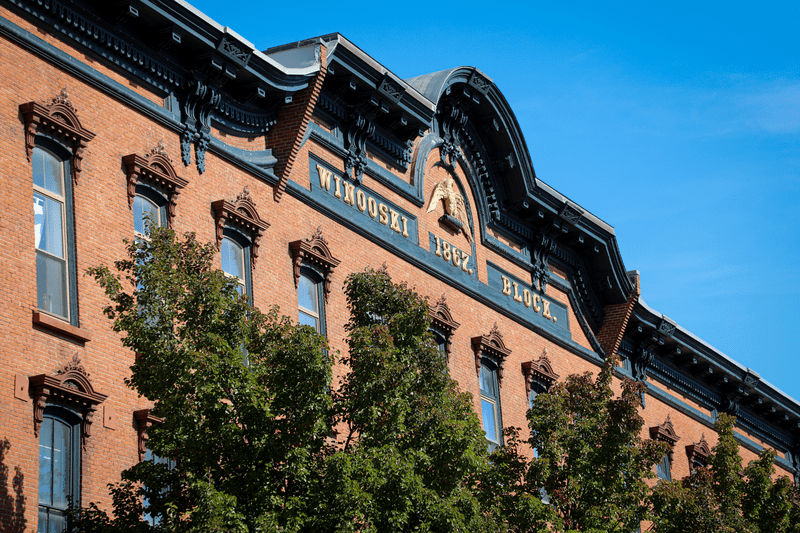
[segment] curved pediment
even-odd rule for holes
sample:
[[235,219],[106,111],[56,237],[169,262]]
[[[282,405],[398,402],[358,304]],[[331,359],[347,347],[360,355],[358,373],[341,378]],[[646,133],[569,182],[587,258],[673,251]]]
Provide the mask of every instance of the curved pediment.
[[[501,206],[518,202],[531,195],[536,187],[536,178],[528,149],[516,118],[505,98],[490,78],[474,67],[459,67],[408,79],[407,83],[416,89],[432,102],[437,102],[432,131],[422,140],[416,156],[424,161],[432,150],[439,148],[443,165],[452,169],[459,160],[470,168],[472,186],[481,189],[481,216],[483,225],[499,218]],[[415,162],[413,169],[415,179],[422,178],[419,174],[425,168]]]

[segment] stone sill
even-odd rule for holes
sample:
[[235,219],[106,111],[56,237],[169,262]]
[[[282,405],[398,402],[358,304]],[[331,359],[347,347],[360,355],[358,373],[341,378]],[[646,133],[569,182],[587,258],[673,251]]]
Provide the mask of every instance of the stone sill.
[[37,310],[33,310],[32,317],[32,321],[33,325],[46,329],[55,333],[83,343],[91,341],[92,337],[90,333],[84,329],[72,325],[64,321]]

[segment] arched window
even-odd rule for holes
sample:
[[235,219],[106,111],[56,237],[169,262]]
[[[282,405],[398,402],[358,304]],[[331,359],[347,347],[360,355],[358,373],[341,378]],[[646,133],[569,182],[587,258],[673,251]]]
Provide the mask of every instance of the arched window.
[[318,273],[307,267],[303,267],[300,272],[300,276],[298,280],[298,295],[299,323],[313,327],[320,334],[325,334],[325,323],[324,302],[323,285],[324,279]]
[[490,359],[486,358],[482,358],[480,372],[480,387],[483,427],[490,452],[502,444],[502,427],[498,377],[498,366]]
[[220,244],[222,271],[231,278],[235,278],[238,284],[237,291],[248,296],[252,302],[251,280],[250,241],[245,237],[236,231],[226,228],[223,233],[223,237]]
[[66,408],[50,406],[45,409],[39,435],[39,482],[38,531],[47,533],[64,531],[68,526],[66,512],[70,505],[80,506],[80,485],[81,469],[80,465],[81,435],[81,417]]
[[132,207],[134,219],[134,233],[138,236],[144,235],[146,231],[146,221],[148,218],[158,227],[167,226],[167,211],[166,207],[168,202],[164,196],[155,190],[149,187],[141,185],[137,185],[136,190],[136,194],[133,200]]
[[37,272],[37,305],[40,310],[77,325],[76,281],[75,276],[73,216],[71,181],[67,178],[69,174],[68,152],[57,143],[38,136],[32,154],[34,230]]

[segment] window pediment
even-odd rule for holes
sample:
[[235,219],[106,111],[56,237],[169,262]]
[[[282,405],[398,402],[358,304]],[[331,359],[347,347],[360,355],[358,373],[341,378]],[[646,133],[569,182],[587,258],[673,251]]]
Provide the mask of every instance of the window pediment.
[[34,430],[37,438],[44,418],[44,411],[49,401],[74,406],[83,412],[82,433],[82,441],[85,446],[85,439],[91,436],[91,427],[97,406],[106,399],[107,395],[95,392],[88,375],[77,353],[54,375],[42,374],[29,377],[29,391],[34,400]]
[[495,323],[488,335],[483,335],[472,338],[472,344],[475,355],[476,374],[480,375],[481,361],[481,357],[490,357],[496,361],[498,368],[498,384],[502,385],[504,360],[511,354],[511,350],[506,347],[501,334],[496,323]]
[[452,336],[455,331],[460,325],[453,318],[444,294],[441,297],[429,310],[432,326],[444,333],[445,345],[445,353],[449,356],[451,352]]
[[73,183],[77,183],[79,175],[82,169],[82,157],[88,143],[96,135],[83,127],[78,118],[76,109],[70,100],[65,87],[48,105],[32,102],[24,103],[19,106],[25,125],[26,154],[29,162],[31,161],[36,135],[40,130],[45,131],[67,142],[73,149],[73,154],[71,158],[71,168]]
[[558,379],[559,375],[554,372],[551,362],[547,354],[547,350],[545,347],[539,359],[522,363],[522,370],[525,377],[526,390],[526,394],[530,396],[533,382],[538,381],[548,388]]
[[246,186],[233,202],[223,199],[212,203],[216,224],[216,236],[217,246],[220,247],[223,237],[223,232],[226,225],[232,225],[238,227],[251,237],[251,264],[254,269],[258,255],[260,243],[263,234],[270,225],[259,216],[255,204],[250,195],[249,190]]
[[320,270],[323,275],[324,279],[323,291],[325,300],[327,302],[331,285],[333,270],[339,265],[341,261],[333,257],[327,241],[322,234],[321,227],[318,227],[314,234],[309,238],[305,240],[298,240],[290,242],[289,245],[292,256],[293,264],[293,271],[295,286],[298,284],[303,264],[308,264]]
[[167,212],[169,225],[172,226],[176,211],[176,201],[181,189],[188,185],[188,181],[176,174],[163,142],[159,142],[152,150],[143,156],[136,154],[125,155],[121,160],[125,166],[127,175],[127,191],[129,206],[131,206],[136,195],[136,186],[139,181],[146,180],[167,191],[169,199]]
[[152,415],[150,409],[142,409],[140,410],[134,411],[134,418],[137,423],[137,441],[139,460],[140,462],[144,460],[147,449],[147,443],[149,439],[148,429],[154,425],[163,423],[163,419]]
[[686,446],[686,451],[689,462],[690,468],[692,468],[696,460],[701,463],[706,464],[711,453],[710,448],[703,434],[700,441]]

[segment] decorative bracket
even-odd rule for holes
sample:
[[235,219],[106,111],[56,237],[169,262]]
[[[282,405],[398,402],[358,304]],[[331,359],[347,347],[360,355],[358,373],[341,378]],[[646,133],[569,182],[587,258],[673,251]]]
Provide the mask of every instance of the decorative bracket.
[[89,375],[80,361],[79,357],[76,352],[72,359],[65,364],[54,376],[43,374],[29,377],[29,391],[34,401],[34,431],[37,438],[44,418],[44,410],[49,402],[53,402],[76,406],[83,412],[82,431],[82,446],[85,448],[87,438],[91,437],[91,427],[98,405],[106,399],[108,395],[97,393],[93,388],[89,379]]
[[35,143],[36,132],[41,129],[66,140],[73,148],[73,154],[71,158],[71,165],[73,183],[77,184],[78,177],[82,169],[82,157],[88,143],[96,136],[82,126],[78,118],[76,109],[70,100],[65,87],[47,106],[34,102],[23,103],[19,106],[25,125],[26,155],[30,162]]
[[219,248],[223,238],[223,232],[226,224],[235,224],[251,235],[251,264],[254,269],[259,251],[260,241],[269,224],[261,219],[257,213],[256,206],[250,195],[246,186],[242,193],[238,195],[235,201],[219,200],[212,203],[212,207],[215,217],[216,241]]
[[692,471],[695,460],[696,459],[705,465],[708,463],[708,458],[710,457],[711,451],[709,446],[705,439],[704,434],[703,434],[699,442],[691,444],[686,446],[686,451],[689,462],[690,469]]
[[676,444],[680,437],[676,434],[672,423],[670,419],[670,415],[668,415],[667,419],[660,425],[649,428],[650,438],[657,441],[666,442],[670,446],[668,454],[670,464],[672,464],[673,460],[674,445]]
[[176,214],[176,201],[181,189],[187,185],[188,181],[177,175],[167,154],[162,140],[146,155],[131,154],[123,157],[122,161],[126,168],[128,189],[127,190],[129,207],[133,204],[136,186],[139,180],[147,180],[167,190],[169,201],[167,213],[170,227]]
[[147,443],[149,439],[149,428],[156,424],[160,424],[163,423],[163,419],[150,414],[151,409],[142,409],[134,412],[134,418],[137,423],[137,439],[139,460],[140,462],[144,460],[147,448]]
[[319,226],[311,238],[304,240],[297,240],[289,243],[293,262],[293,269],[295,286],[297,287],[300,277],[302,264],[307,263],[315,266],[321,270],[324,274],[324,296],[326,303],[330,290],[333,271],[341,262],[332,256],[326,239],[323,237],[321,228]]
[[211,139],[210,120],[211,114],[221,101],[221,94],[198,79],[188,81],[188,86],[191,92],[187,96],[183,106],[184,116],[184,129],[181,135],[181,143],[182,159],[185,166],[191,164],[191,146],[194,142],[197,170],[202,174],[205,170],[205,154]]
[[366,142],[375,134],[375,124],[361,109],[357,108],[350,113],[350,126],[347,131],[345,147],[348,152],[344,166],[344,174],[355,181],[360,183],[363,174],[367,167],[367,161]]
[[644,339],[639,342],[634,351],[633,357],[631,358],[632,368],[632,375],[635,380],[644,382],[647,378],[647,367],[654,361],[657,347],[661,346],[665,343],[662,338],[655,334],[646,334]]
[[540,293],[544,294],[548,282],[550,269],[549,266],[549,258],[557,249],[557,244],[555,240],[547,235],[543,232],[539,230],[532,247],[533,264],[532,277],[533,284],[538,286]]
[[443,142],[440,148],[440,157],[442,165],[447,169],[451,171],[455,171],[455,164],[462,156],[458,147],[461,130],[465,127],[468,121],[468,116],[455,104],[451,102],[446,108],[441,120],[441,135]]
[[429,313],[433,326],[441,330],[445,333],[445,351],[448,357],[451,355],[452,336],[455,331],[460,325],[458,322],[454,321],[444,294],[440,298],[435,305],[430,308]]
[[547,350],[545,347],[539,359],[522,363],[522,371],[525,378],[526,396],[530,396],[534,381],[538,381],[548,388],[557,380],[559,376],[553,370],[551,362],[547,354]]
[[676,324],[675,324],[665,316],[662,314],[662,319],[659,325],[658,329],[658,333],[667,337],[672,337],[674,334],[676,328]]
[[481,361],[481,357],[486,356],[492,358],[497,361],[498,369],[498,385],[502,386],[503,370],[504,360],[511,354],[511,350],[506,347],[501,334],[498,329],[496,322],[488,335],[483,335],[475,337],[471,339],[473,349],[475,353],[476,374],[480,375]]

